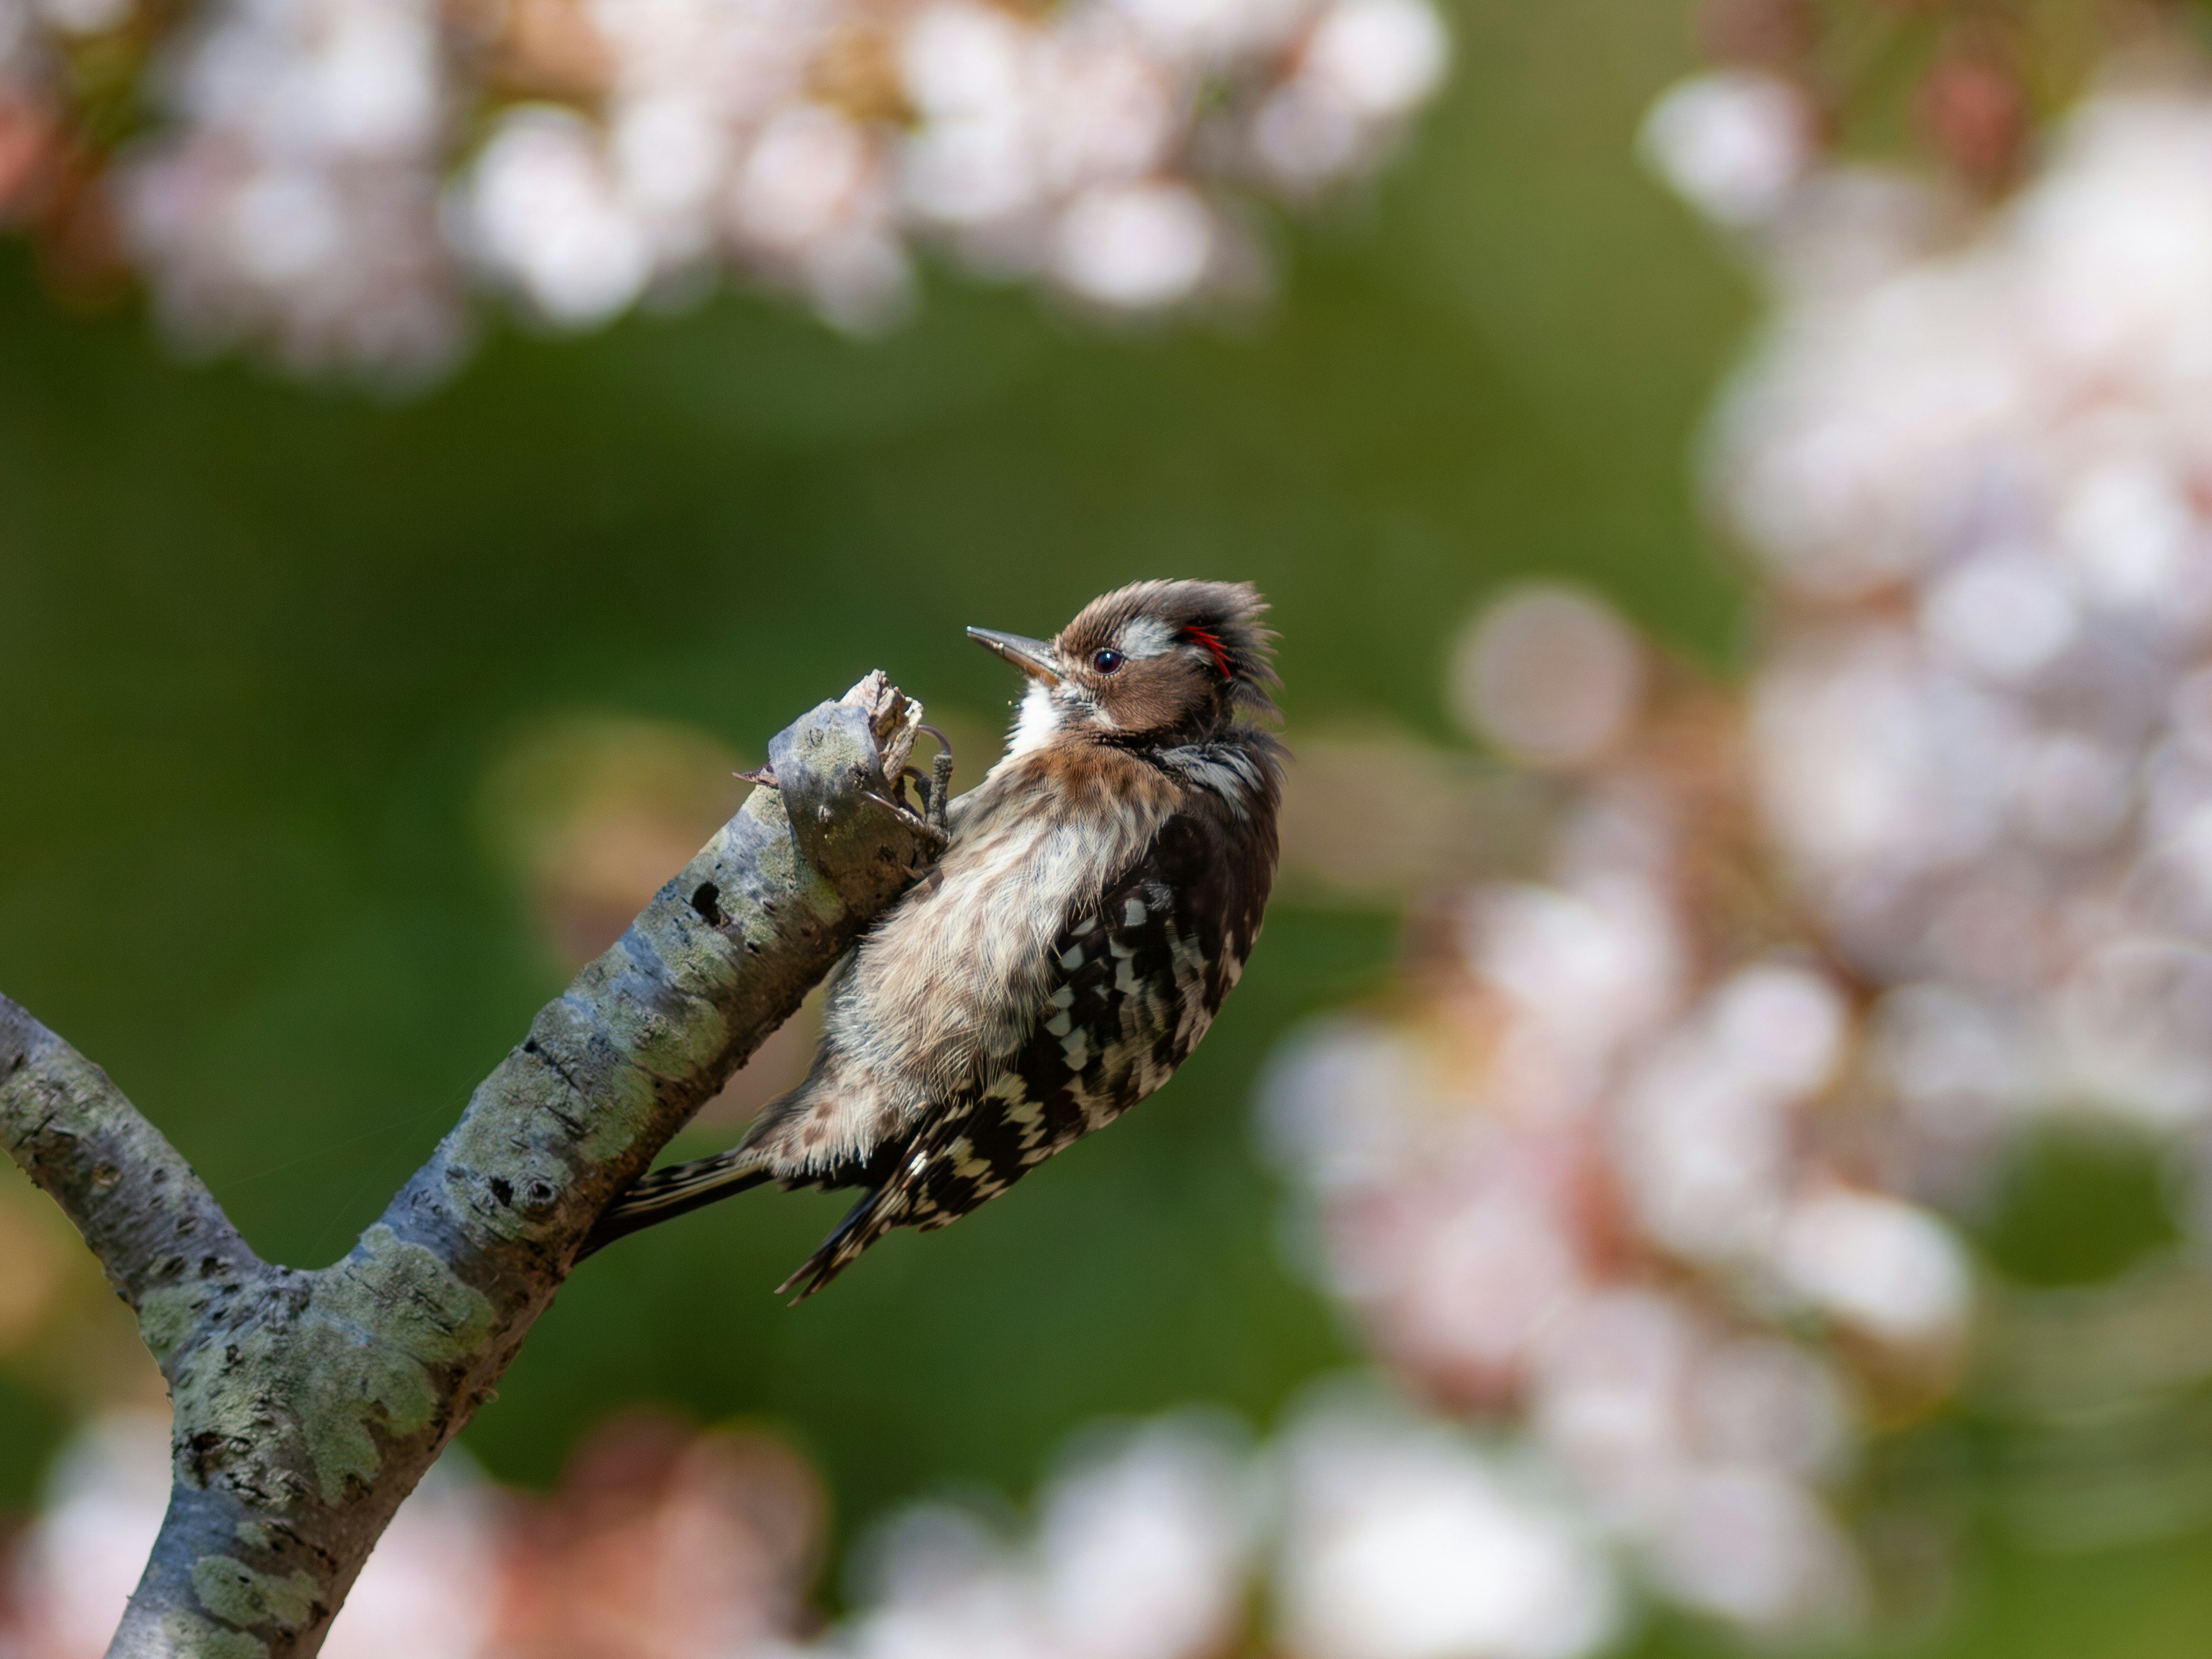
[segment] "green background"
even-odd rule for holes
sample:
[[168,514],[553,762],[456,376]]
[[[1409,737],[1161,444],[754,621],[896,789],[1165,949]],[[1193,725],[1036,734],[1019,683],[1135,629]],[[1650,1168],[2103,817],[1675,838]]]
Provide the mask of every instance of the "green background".
[[[308,1266],[339,1256],[561,980],[471,818],[485,771],[531,721],[581,712],[679,720],[757,755],[769,733],[875,665],[933,704],[995,716],[1012,690],[963,624],[1048,633],[1095,592],[1144,574],[1251,578],[1276,602],[1290,728],[1379,717],[1445,738],[1440,669],[1449,637],[1501,580],[1537,571],[1594,581],[1680,649],[1721,666],[1733,659],[1746,593],[1698,526],[1690,462],[1700,413],[1749,325],[1749,291],[1702,230],[1636,169],[1632,135],[1650,96],[1692,61],[1677,0],[1477,0],[1455,7],[1458,65],[1449,93],[1372,195],[1282,234],[1282,294],[1265,317],[1233,326],[1105,334],[1070,325],[1028,295],[935,281],[919,320],[885,343],[851,343],[773,303],[741,295],[575,343],[501,333],[443,390],[400,405],[166,358],[141,317],[70,318],[46,298],[20,248],[0,264],[0,985],[106,1066],[196,1163],[263,1254]],[[1160,1100],[948,1233],[895,1238],[827,1295],[793,1312],[768,1292],[842,1207],[835,1195],[756,1198],[644,1237],[577,1274],[465,1441],[501,1479],[548,1482],[585,1425],[629,1401],[775,1422],[821,1462],[846,1534],[890,1501],[951,1484],[1027,1492],[1054,1445],[1090,1418],[1217,1400],[1262,1424],[1301,1383],[1355,1352],[1327,1307],[1281,1266],[1278,1200],[1249,1128],[1254,1073],[1286,1024],[1388,978],[1395,919],[1286,901],[1211,1041]],[[2212,1644],[2212,1543],[2192,1536],[2061,1561],[1987,1550],[1940,1649],[1995,1656],[2193,1654]],[[27,1502],[66,1414],[52,1394],[0,1373],[0,1505]],[[1653,1650],[1704,1651],[1695,1632],[1664,1629]]]

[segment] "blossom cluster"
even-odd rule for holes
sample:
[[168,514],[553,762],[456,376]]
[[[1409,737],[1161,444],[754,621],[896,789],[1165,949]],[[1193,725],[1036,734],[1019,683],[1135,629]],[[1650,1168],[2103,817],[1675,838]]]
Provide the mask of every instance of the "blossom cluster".
[[[1081,1436],[1021,1527],[945,1501],[898,1510],[861,1542],[850,1616],[824,1629],[806,1608],[824,1530],[822,1493],[805,1463],[758,1434],[695,1433],[649,1416],[613,1419],[586,1439],[558,1491],[540,1498],[493,1486],[451,1455],[403,1505],[336,1620],[323,1651],[343,1659],[929,1659],[955,1652],[1030,1659],[1199,1659],[1251,1646],[1255,1617],[1301,1659],[1439,1659],[1467,1652],[1512,1659],[1576,1659],[1610,1635],[1618,1609],[1599,1545],[1542,1480],[1446,1425],[1415,1419],[1353,1389],[1316,1400],[1272,1449],[1255,1450],[1228,1424],[1200,1413],[1103,1428]],[[158,1528],[167,1495],[167,1425],[157,1413],[121,1413],[93,1425],[56,1466],[48,1506],[0,1566],[0,1654],[9,1659],[92,1659],[102,1651]]]
[[[1766,346],[1722,409],[1711,465],[1717,499],[1773,583],[1776,621],[1751,696],[1762,804],[1793,884],[1844,961],[1883,992],[1876,1012],[1882,1073],[1901,1108],[1928,1137],[1972,1144],[2027,1109],[2086,1102],[2160,1129],[2189,1129],[2212,1110],[2212,100],[2191,88],[2113,85],[2071,118],[2040,178],[1964,240],[1937,193],[1897,177],[1817,167],[1790,182],[1749,228],[1776,274],[1778,306]],[[1696,86],[1674,94],[1678,110],[1714,95]],[[1844,240],[1856,250],[1847,262],[1818,252]],[[1705,125],[1733,118],[1713,101]]]
[[1976,1335],[1978,1267],[1944,1211],[1978,1195],[2021,1127],[2057,1112],[2087,1113],[2191,1146],[2212,1126],[2212,100],[2170,64],[2105,83],[2057,132],[2040,171],[1994,204],[1935,179],[1824,155],[1822,116],[1796,78],[1741,64],[1691,80],[1662,99],[1644,131],[1647,156],[1752,259],[1772,295],[1763,340],[1721,400],[1705,458],[1713,501],[1765,588],[1756,659],[1741,694],[1672,667],[1595,600],[1561,589],[1509,597],[1472,627],[1453,674],[1457,708],[1492,746],[1554,780],[1559,805],[1536,878],[1450,890],[1415,915],[1410,964],[1390,1004],[1314,1025],[1282,1052],[1266,1094],[1266,1132],[1303,1195],[1310,1264],[1395,1375],[1449,1413],[1498,1423],[1565,1476],[1577,1502],[1662,1597],[1755,1630],[1804,1630],[1847,1617],[1867,1594],[1860,1559],[1834,1502],[1869,1429],[1940,1401]]
[[[172,335],[196,349],[252,344],[299,371],[428,377],[453,362],[470,337],[471,287],[501,291],[544,326],[583,329],[641,303],[681,303],[727,273],[790,291],[837,325],[870,331],[897,319],[911,301],[917,248],[925,244],[985,277],[1033,280],[1090,313],[1142,316],[1254,293],[1266,281],[1260,203],[1302,203],[1370,173],[1443,79],[1448,45],[1431,0],[1078,0],[1040,9],[958,0],[214,0],[140,52],[156,125],[115,155],[102,183],[128,257],[143,270]],[[85,149],[66,120],[69,54],[152,30],[129,0],[0,0],[0,209]]]
[[1648,1584],[1677,1604],[1764,1634],[1803,1634],[1849,1621],[1864,1598],[1851,1543],[1830,1506],[1869,1408],[1911,1407],[1947,1386],[1968,1332],[1972,1277],[1961,1247],[1937,1217],[1886,1188],[1849,1098],[1866,1039],[1861,997],[1761,890],[1741,714],[1729,698],[1657,666],[1626,627],[1595,601],[1562,589],[1532,589],[1502,601],[1473,630],[1455,680],[1468,712],[1500,744],[1563,775],[1566,800],[1538,879],[1486,884],[1438,897],[1417,921],[1415,956],[1391,1007],[1321,1021],[1279,1052],[1262,1093],[1267,1136],[1304,1198],[1312,1266],[1391,1373],[1446,1412],[1514,1422],[1528,1456],[1556,1472],[1589,1527]]

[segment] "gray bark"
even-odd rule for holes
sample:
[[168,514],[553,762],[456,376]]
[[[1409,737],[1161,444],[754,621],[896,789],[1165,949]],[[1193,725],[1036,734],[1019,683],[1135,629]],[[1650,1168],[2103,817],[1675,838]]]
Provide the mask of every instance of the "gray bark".
[[563,1280],[596,1218],[933,856],[928,834],[889,801],[921,711],[877,675],[787,728],[770,746],[777,787],[761,788],[610,948],[534,1019],[529,1035],[477,1090],[457,1125],[342,1261],[313,1272],[262,1262],[186,1163],[102,1073],[13,1002],[0,996],[0,1141],[76,1224],[125,1301],[168,1382],[174,1414],[173,1495],[157,1543],[109,1653],[115,1659],[306,1659],[315,1653],[359,1571],[402,1500],[489,1393]]

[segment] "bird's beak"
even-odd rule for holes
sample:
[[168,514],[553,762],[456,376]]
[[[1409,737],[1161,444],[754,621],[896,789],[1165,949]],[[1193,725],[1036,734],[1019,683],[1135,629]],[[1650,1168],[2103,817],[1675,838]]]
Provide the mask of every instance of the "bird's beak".
[[967,629],[968,636],[998,654],[1029,675],[1053,686],[1059,684],[1060,677],[1051,665],[1053,648],[1048,642],[990,629],[971,627]]

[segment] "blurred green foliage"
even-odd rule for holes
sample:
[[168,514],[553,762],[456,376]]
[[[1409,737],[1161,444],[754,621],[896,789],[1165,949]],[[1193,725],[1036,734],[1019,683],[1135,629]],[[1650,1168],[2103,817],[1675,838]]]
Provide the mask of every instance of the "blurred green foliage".
[[2184,1234],[2170,1203],[2172,1182],[2163,1148],[2114,1122],[2061,1119],[2024,1136],[2008,1155],[1978,1231],[1978,1240],[1990,1264],[2017,1284],[2045,1287],[2091,1284],[2112,1279],[2136,1263],[2179,1245]]

